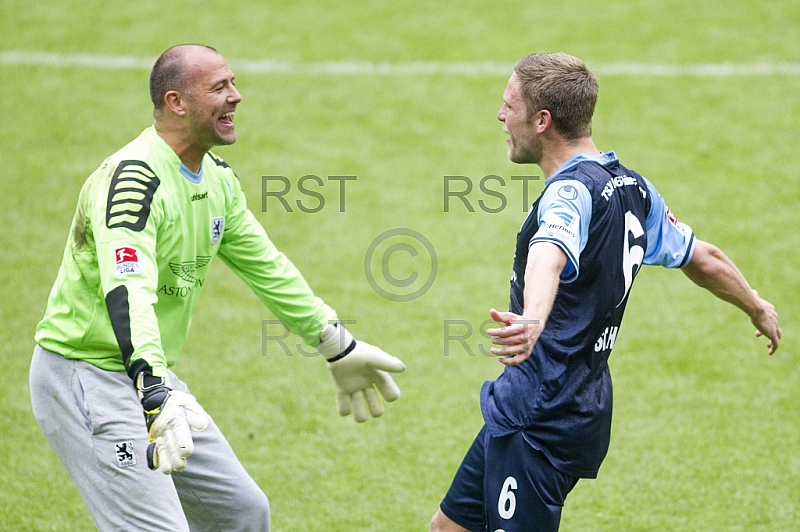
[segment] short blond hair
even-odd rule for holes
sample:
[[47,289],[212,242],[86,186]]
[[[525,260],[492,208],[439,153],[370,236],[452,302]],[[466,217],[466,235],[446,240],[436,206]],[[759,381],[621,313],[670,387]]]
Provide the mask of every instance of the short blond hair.
[[597,78],[580,59],[564,53],[534,53],[520,59],[514,67],[514,73],[519,81],[523,98],[526,104],[529,116],[543,109],[550,112],[555,129],[566,138],[571,140],[591,136],[591,123],[599,89],[599,82]]

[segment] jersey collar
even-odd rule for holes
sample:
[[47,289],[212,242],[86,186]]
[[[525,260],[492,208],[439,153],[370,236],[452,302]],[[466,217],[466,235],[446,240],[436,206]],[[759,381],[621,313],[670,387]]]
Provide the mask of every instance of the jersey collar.
[[565,172],[580,163],[586,161],[593,161],[599,164],[604,165],[618,160],[613,150],[608,152],[603,153],[599,156],[593,156],[582,153],[577,154],[569,159],[551,176],[544,183],[548,184],[561,173]]
[[203,173],[203,165],[204,161],[202,161],[198,173],[193,172],[181,162],[180,167],[180,172],[182,176],[188,180],[193,183],[198,184],[202,181]]

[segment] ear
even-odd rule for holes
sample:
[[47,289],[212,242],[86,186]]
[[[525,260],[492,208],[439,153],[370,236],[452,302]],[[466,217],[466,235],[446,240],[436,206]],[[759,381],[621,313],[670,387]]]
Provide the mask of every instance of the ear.
[[164,96],[164,100],[167,108],[175,114],[179,116],[184,116],[186,113],[186,101],[184,95],[178,91],[172,90],[174,91],[168,91]]
[[544,133],[552,124],[552,116],[550,112],[546,109],[542,109],[535,114],[533,118],[533,122],[535,129],[538,134]]

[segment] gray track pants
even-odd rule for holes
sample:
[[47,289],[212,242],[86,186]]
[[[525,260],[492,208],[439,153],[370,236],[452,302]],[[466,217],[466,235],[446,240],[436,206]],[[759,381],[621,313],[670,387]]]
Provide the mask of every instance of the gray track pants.
[[[147,469],[146,450],[149,442],[141,405],[131,381],[125,373],[102,370],[85,362],[68,359],[36,346],[31,364],[30,385],[34,414],[45,436],[76,485],[99,530],[176,531],[269,531],[269,506],[266,496],[246,472],[213,420],[204,432],[192,432],[195,448],[185,470],[168,476]],[[187,386],[170,371],[170,377],[173,388],[189,393]]]

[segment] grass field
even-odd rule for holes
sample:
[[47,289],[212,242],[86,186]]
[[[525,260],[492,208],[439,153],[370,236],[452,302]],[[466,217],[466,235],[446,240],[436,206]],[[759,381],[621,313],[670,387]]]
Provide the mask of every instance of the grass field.
[[[166,47],[183,41],[216,46],[230,61],[244,99],[236,115],[239,142],[216,151],[236,169],[255,213],[278,246],[296,262],[314,288],[362,338],[404,359],[409,369],[397,379],[404,396],[379,420],[358,425],[335,415],[332,386],[322,361],[262,344],[262,320],[273,318],[220,262],[213,265],[189,343],[175,368],[223,430],[245,466],[271,499],[274,531],[410,532],[424,530],[480,424],[479,385],[500,373],[500,364],[447,339],[447,325],[461,319],[476,331],[466,343],[477,353],[485,340],[476,332],[492,307],[505,308],[515,234],[524,216],[518,175],[538,175],[538,168],[514,166],[506,160],[505,136],[495,117],[512,64],[532,51],[565,51],[581,57],[601,76],[601,92],[594,124],[595,142],[653,181],[678,217],[729,254],[759,292],[778,307],[785,336],[778,353],[769,359],[744,315],[696,288],[681,273],[651,268],[638,277],[611,362],[616,391],[612,447],[596,481],[581,481],[566,503],[562,531],[794,531],[800,529],[800,387],[798,347],[800,237],[797,230],[800,183],[793,158],[800,141],[800,9],[796,1],[664,1],[455,3],[442,1],[306,2],[83,2],[39,3],[0,1],[0,64],[5,75],[6,125],[0,132],[0,213],[0,268],[8,282],[0,297],[0,404],[0,530],[93,530],[87,510],[31,415],[27,376],[34,330],[55,277],[81,182],[109,155],[151,123],[146,67]],[[369,246],[381,232],[409,228],[429,239],[439,265],[434,284],[422,297],[404,303],[383,298],[369,284],[364,263]],[[275,197],[263,196],[262,176],[286,176],[293,188],[285,198],[314,210],[318,200],[297,190],[299,179],[317,175],[325,185],[306,184],[326,200],[320,212],[286,211]],[[444,176],[467,176],[474,181],[471,212],[456,198],[444,212]],[[388,265],[398,279],[426,270],[425,254],[396,253]],[[500,201],[477,186],[486,174],[504,178],[507,208],[489,213]],[[340,190],[327,176],[348,176],[344,212],[340,212]],[[541,181],[533,181],[529,200],[539,193]]]

